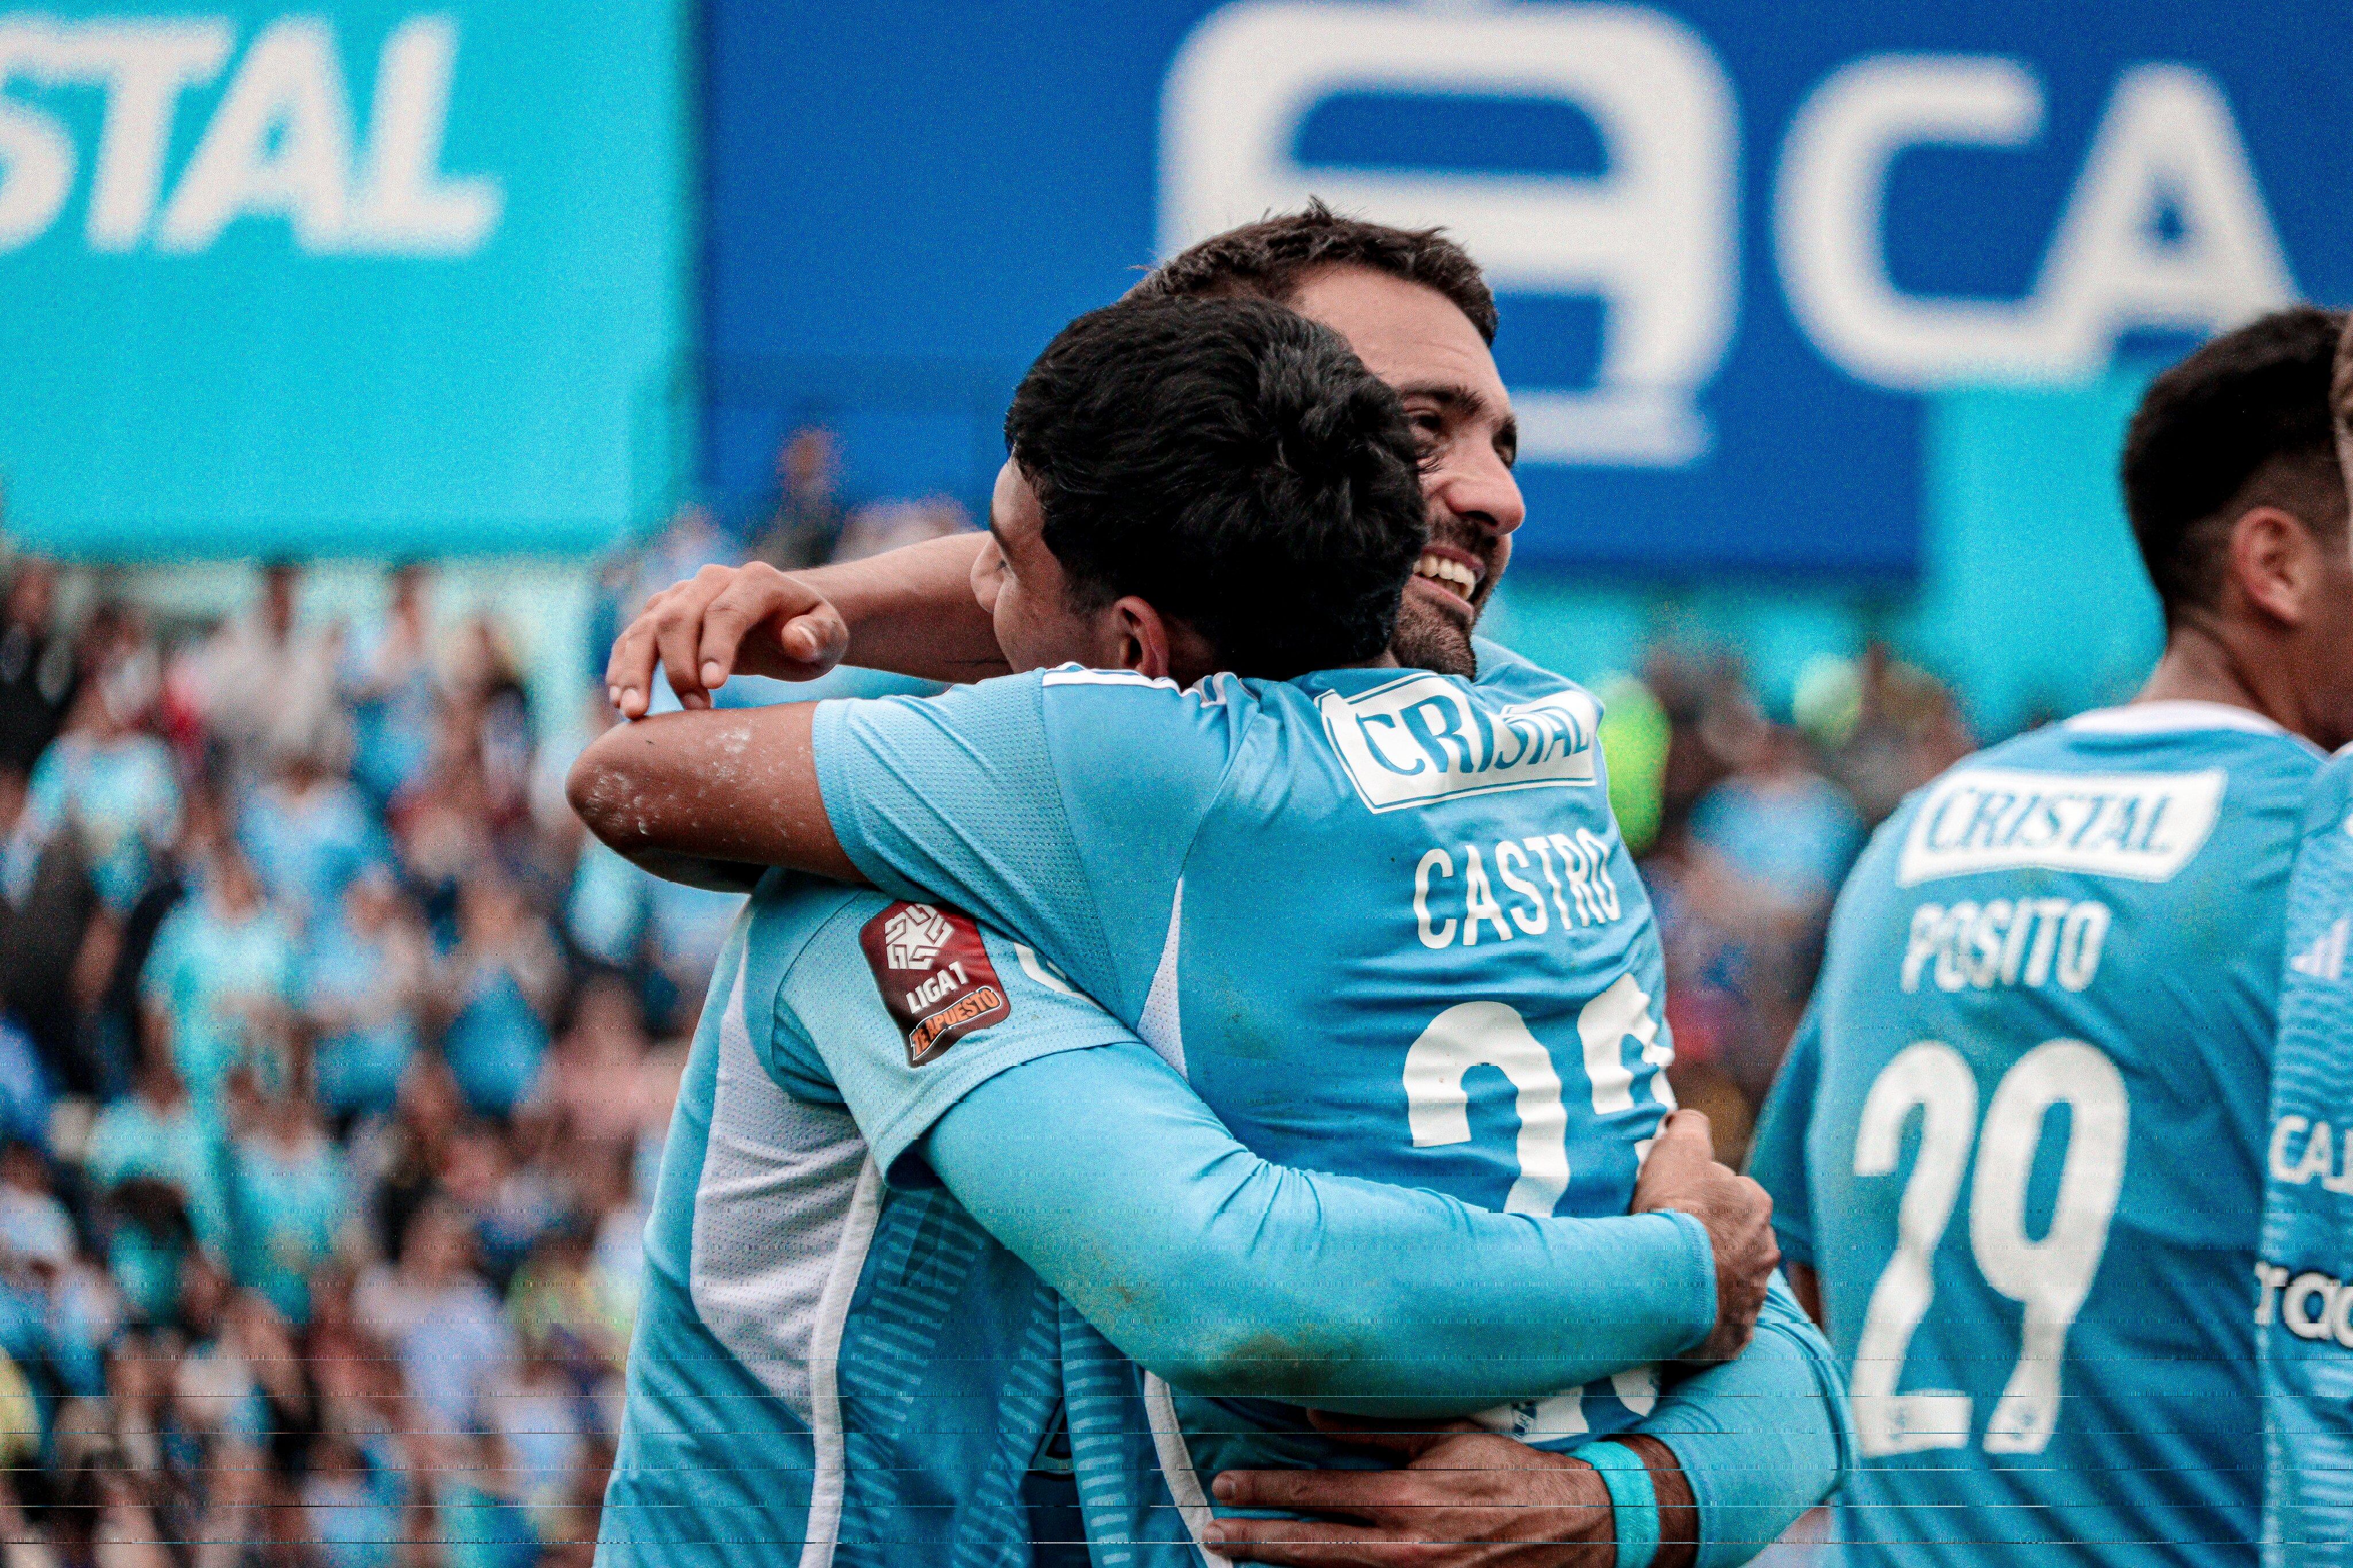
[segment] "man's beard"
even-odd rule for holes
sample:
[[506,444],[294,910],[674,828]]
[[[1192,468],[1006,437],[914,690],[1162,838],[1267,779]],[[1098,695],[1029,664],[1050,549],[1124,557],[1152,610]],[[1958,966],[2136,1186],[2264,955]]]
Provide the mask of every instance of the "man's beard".
[[1390,647],[1401,665],[1472,679],[1476,675],[1476,660],[1471,640],[1471,629],[1455,616],[1436,606],[1419,603],[1409,592],[1401,604]]

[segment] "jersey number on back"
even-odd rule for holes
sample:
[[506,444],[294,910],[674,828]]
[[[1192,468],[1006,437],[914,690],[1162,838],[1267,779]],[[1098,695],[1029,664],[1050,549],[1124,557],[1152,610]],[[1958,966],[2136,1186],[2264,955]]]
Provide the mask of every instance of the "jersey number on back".
[[[1968,1217],[1971,1251],[1985,1283],[2024,1308],[2020,1353],[1981,1443],[1989,1453],[2040,1454],[2052,1439],[2059,1415],[2064,1341],[2098,1271],[2122,1184],[2130,1109],[2123,1079],[2105,1054],[2083,1041],[2054,1038],[2024,1054],[2000,1080],[1978,1130],[1977,1079],[1963,1056],[1940,1041],[1917,1041],[1894,1057],[1873,1085],[1861,1118],[1852,1168],[1859,1178],[1892,1175],[1899,1162],[1905,1127],[1915,1107],[1924,1112],[1916,1156],[1899,1205],[1897,1245],[1870,1299],[1851,1380],[1852,1405],[1862,1453],[1876,1456],[1968,1446],[1973,1402],[1958,1391],[1896,1392],[1911,1340],[1934,1302],[1934,1258],[1978,1145]],[[2069,1107],[2071,1125],[2051,1224],[2040,1241],[2026,1235],[2028,1184],[2048,1111],[2061,1103]]]
[[[1413,1142],[1417,1149],[1463,1143],[1471,1140],[1464,1075],[1481,1065],[1496,1068],[1513,1086],[1520,1125],[1516,1147],[1519,1173],[1507,1196],[1504,1212],[1548,1215],[1568,1187],[1567,1124],[1560,1079],[1551,1055],[1515,1009],[1501,1002],[1461,1003],[1440,1013],[1409,1048],[1402,1072]],[[1672,1056],[1650,1012],[1651,999],[1630,973],[1586,1005],[1577,1018],[1580,1044],[1596,1116],[1631,1110],[1634,1070],[1625,1063],[1624,1041],[1635,1041],[1642,1063],[1661,1069],[1651,1081],[1658,1103],[1672,1110],[1673,1100],[1662,1070]]]

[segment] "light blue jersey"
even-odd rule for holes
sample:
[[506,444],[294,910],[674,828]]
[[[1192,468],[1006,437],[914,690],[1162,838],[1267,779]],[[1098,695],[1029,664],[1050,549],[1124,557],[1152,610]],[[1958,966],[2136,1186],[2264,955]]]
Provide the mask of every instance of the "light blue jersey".
[[2348,991],[2348,932],[2353,932],[2353,753],[2341,753],[2316,779],[2290,884],[2286,921],[2286,952],[2274,1077],[2255,1321],[2263,1369],[2266,1433],[2265,1563],[2332,1568],[2353,1563],[2353,991]]
[[[1131,1037],[1023,952],[954,912],[776,874],[754,899],[726,942],[685,1071],[647,1233],[646,1285],[628,1363],[627,1413],[600,1528],[599,1564],[711,1564],[718,1560],[877,1568],[906,1563],[1024,1568],[1031,1561],[1022,1486],[1057,1417],[1066,1355],[1113,1395],[1137,1376],[1021,1264],[906,1156],[941,1114],[981,1081],[1022,1061]],[[1150,1476],[1149,1439],[1111,1433],[1111,1469]],[[1136,1509],[1170,1533],[1182,1528],[1164,1492]],[[1176,1564],[1142,1550],[1126,1561]]]
[[[941,897],[1026,938],[1175,1067],[1244,1145],[1269,1161],[1440,1192],[1493,1211],[1597,1216],[1626,1213],[1641,1152],[1671,1104],[1662,959],[1647,899],[1609,814],[1593,698],[1575,686],[1484,644],[1480,681],[1387,668],[1324,672],[1284,683],[1219,676],[1188,689],[1124,672],[1065,668],[1000,679],[928,699],[825,703],[816,710],[816,755],[828,811],[845,851],[877,886],[905,898]],[[1166,1468],[1179,1489],[1228,1467],[1367,1462],[1309,1432],[1298,1409],[1268,1402],[1171,1398],[1155,1383],[1155,1418]],[[1576,1392],[1489,1413],[1491,1426],[1558,1447],[1628,1427],[1653,1405],[1655,1374],[1639,1366]]]
[[2249,1312],[2285,882],[2316,751],[2248,710],[2208,703],[2149,703],[2092,712],[1971,757],[1907,800],[1871,842],[1839,900],[1814,1005],[1766,1108],[1750,1171],[1771,1192],[1784,1255],[1818,1271],[1832,1343],[1849,1368],[1859,1462],[1840,1500],[1847,1561],[1911,1563],[2251,1563],[2257,1521],[2262,1420]]
[[259,905],[237,921],[226,918],[210,895],[200,891],[174,909],[161,924],[142,973],[142,994],[168,1016],[173,1060],[192,1098],[207,1115],[220,1111],[224,1082],[239,1064],[259,1065],[256,1053],[268,1037],[262,1021],[268,1013],[292,1005],[298,998],[298,954],[288,931],[272,909]]
[[26,815],[18,830],[26,843],[38,843],[61,826],[77,826],[97,889],[118,915],[128,912],[153,879],[159,855],[178,835],[183,803],[169,749],[154,737],[132,732],[102,742],[71,732],[54,742],[37,762],[29,780]]
[[244,805],[237,822],[237,839],[270,897],[300,931],[312,931],[336,917],[349,884],[371,869],[389,868],[391,849],[359,791],[348,783],[332,780],[299,795],[275,784],[254,791]]

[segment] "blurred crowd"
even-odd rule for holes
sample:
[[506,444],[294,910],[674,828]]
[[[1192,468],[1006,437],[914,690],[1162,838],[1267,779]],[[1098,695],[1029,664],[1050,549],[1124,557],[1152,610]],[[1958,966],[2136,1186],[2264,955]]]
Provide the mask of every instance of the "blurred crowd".
[[435,619],[425,569],[393,573],[380,623],[359,630],[305,618],[296,569],[269,568],[257,604],[226,624],[166,637],[122,602],[61,617],[51,569],[23,560],[7,572],[0,662],[0,1516],[17,1568],[41,1563],[503,1565],[587,1554],[617,1425],[644,1214],[694,1009],[733,900],[657,883],[583,838],[561,795],[563,770],[597,716],[538,714],[495,622]]
[[1832,900],[1868,836],[1905,797],[1978,747],[1951,692],[1932,677],[1873,643],[1853,659],[1819,659],[1802,678],[1787,721],[1767,717],[1735,657],[1723,650],[1656,647],[1640,674],[1600,680],[1612,801],[1656,908],[1669,983],[1665,1007],[1678,1053],[1669,1076],[1682,1101],[1708,1112],[1720,1157],[1737,1167],[1744,1162],[1755,1118],[1812,992]]
[[[0,1567],[220,1568],[248,1561],[324,1568],[507,1568],[588,1556],[620,1412],[622,1365],[641,1273],[641,1226],[696,1009],[735,900],[657,882],[584,837],[561,793],[570,759],[612,717],[590,669],[572,712],[541,712],[496,620],[436,615],[429,570],[390,572],[381,616],[348,627],[303,612],[299,569],[268,567],[252,606],[218,626],[158,627],[134,605],[96,596],[67,615],[51,567],[19,558],[0,574]],[[1725,1156],[1736,1159],[1810,989],[1831,896],[1871,826],[1973,743],[1947,691],[1877,648],[1811,673],[1788,723],[1769,720],[1729,657],[1662,647],[1641,671],[1603,682],[1614,800],[1661,913],[1683,1099],[1712,1112]],[[808,565],[970,526],[952,501],[840,507],[832,437],[809,428],[783,442],[772,503],[732,531],[694,509],[607,570],[592,654],[650,593],[715,560]]]

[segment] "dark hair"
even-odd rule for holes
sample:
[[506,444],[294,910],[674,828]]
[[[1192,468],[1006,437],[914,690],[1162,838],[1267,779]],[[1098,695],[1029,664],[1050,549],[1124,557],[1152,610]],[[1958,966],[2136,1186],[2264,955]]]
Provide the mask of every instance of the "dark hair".
[[2353,433],[2353,327],[2349,327],[2339,342],[2331,394],[2336,432],[2341,437]]
[[1303,212],[1273,216],[1205,239],[1155,268],[1130,291],[1129,298],[1191,298],[1243,295],[1290,304],[1309,272],[1333,266],[1357,266],[1432,289],[1455,304],[1491,344],[1499,323],[1494,297],[1475,261],[1440,228],[1409,230],[1343,216],[1314,198]]
[[1427,536],[1413,438],[1397,394],[1371,374],[1335,332],[1261,300],[1129,300],[1080,318],[1057,335],[1019,384],[1005,423],[1008,450],[1040,500],[1043,540],[1067,574],[1074,604],[1095,608],[1131,593],[1194,627],[1237,673],[1275,679],[1363,662],[1388,647],[1405,585]]
[[2213,606],[2231,525],[2252,506],[2274,503],[2295,512],[2316,533],[2334,538],[2343,528],[2344,497],[2335,461],[2330,407],[2331,372],[2346,314],[2302,305],[2271,313],[2211,342],[2157,377],[2144,395],[2126,433],[2120,470],[2126,510],[2143,559],[2170,627],[2185,609]]

